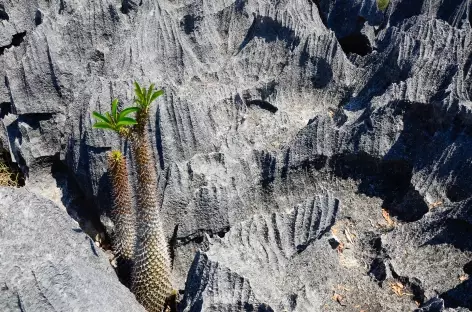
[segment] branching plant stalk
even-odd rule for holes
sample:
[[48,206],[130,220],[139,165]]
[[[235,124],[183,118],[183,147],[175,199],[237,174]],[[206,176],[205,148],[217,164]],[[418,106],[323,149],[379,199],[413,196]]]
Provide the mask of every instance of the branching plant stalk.
[[[168,298],[176,298],[175,294],[171,295],[172,290],[170,257],[167,243],[162,226],[162,222],[159,211],[159,198],[157,188],[157,174],[146,127],[149,116],[149,110],[151,103],[164,93],[163,90],[154,90],[153,84],[147,89],[141,87],[135,82],[135,102],[137,106],[118,111],[118,99],[113,100],[110,112],[103,114],[94,111],[92,115],[97,121],[93,126],[94,128],[110,130],[131,141],[132,151],[135,163],[137,176],[136,199],[137,197],[136,217],[133,221],[131,195],[126,167],[126,161],[119,151],[109,157],[109,167],[113,186],[116,216],[117,234],[117,249],[123,258],[132,259],[132,274],[131,289],[140,303],[145,307],[148,312],[162,312]],[[127,116],[136,112],[136,119]],[[132,237],[137,239],[131,240],[128,235]]]

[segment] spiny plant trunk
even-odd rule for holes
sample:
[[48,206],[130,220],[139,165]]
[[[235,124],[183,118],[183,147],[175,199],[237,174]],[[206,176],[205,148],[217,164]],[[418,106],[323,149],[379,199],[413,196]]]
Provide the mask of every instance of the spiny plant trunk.
[[114,151],[108,154],[108,164],[113,196],[113,207],[111,215],[112,219],[115,224],[115,231],[113,239],[114,249],[118,257],[118,267],[120,274],[124,279],[125,283],[129,283],[135,246],[136,234],[135,226],[136,218],[133,207],[131,191],[128,175],[126,159],[119,151]]
[[157,177],[155,166],[147,133],[144,129],[143,125],[145,122],[141,118],[137,118],[142,120],[138,121],[139,126],[132,140],[132,147],[136,165],[137,177],[137,229],[138,237],[133,272],[132,290],[139,302],[146,308],[148,312],[162,312],[167,298],[170,295],[172,287],[171,282],[171,272],[170,259],[166,239],[162,229],[162,222],[158,208]]

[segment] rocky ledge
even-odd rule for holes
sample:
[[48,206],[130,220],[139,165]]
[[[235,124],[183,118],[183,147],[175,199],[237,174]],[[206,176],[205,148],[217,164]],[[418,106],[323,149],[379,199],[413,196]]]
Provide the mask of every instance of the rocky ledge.
[[60,208],[48,199],[42,198],[23,189],[0,188],[0,297],[0,310],[6,312],[35,311],[39,312],[54,311],[145,311],[126,287],[120,283],[111,265],[108,257],[95,243],[90,237],[83,232],[75,221],[70,218],[66,211]]
[[[166,91],[152,115],[149,131],[153,144],[166,233],[172,245],[175,283],[182,293],[180,308],[186,311],[431,311],[472,311],[472,144],[472,2],[467,0],[391,0],[385,12],[378,9],[375,0],[141,0],[114,0],[0,1],[0,144],[26,173],[28,189],[52,199],[83,225],[94,224],[111,232],[109,186],[106,170],[106,152],[115,147],[127,151],[129,146],[111,134],[92,129],[91,110],[106,111],[114,97],[127,106],[132,100],[132,82],[155,83]],[[70,236],[78,248],[89,243],[87,237],[55,224],[41,230],[48,236],[33,247],[48,250]],[[51,284],[66,288],[88,274],[91,266],[83,264],[82,272]],[[0,276],[7,276],[9,302],[18,303],[13,277],[1,265]],[[33,244],[25,228],[23,233],[1,227],[2,235]],[[30,211],[30,202],[17,200],[10,219]],[[20,295],[42,298],[37,287],[33,285]],[[64,277],[41,268],[44,280]],[[103,259],[103,274],[113,275]],[[24,263],[38,261],[37,257],[27,258]],[[34,276],[28,271],[24,275],[34,282]],[[65,231],[51,237],[50,231]],[[104,291],[97,279],[97,290]]]

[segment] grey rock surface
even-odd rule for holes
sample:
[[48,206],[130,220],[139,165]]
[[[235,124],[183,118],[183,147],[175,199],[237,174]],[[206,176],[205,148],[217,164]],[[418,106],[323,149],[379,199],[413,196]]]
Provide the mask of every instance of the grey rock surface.
[[82,232],[77,223],[70,218],[67,213],[52,202],[29,192],[24,189],[0,188],[0,308],[1,312],[32,311],[42,312],[51,311],[140,311],[144,310],[127,288],[121,284],[109,262],[108,256],[99,248],[91,238]]
[[[250,281],[253,288],[250,292],[257,298],[271,307],[281,305],[279,310],[288,309],[280,304],[288,294],[298,296],[297,290],[292,294],[288,280],[294,275],[298,277],[298,272],[293,272],[291,263],[297,259],[296,255],[302,253],[312,242],[321,238],[334,223],[339,203],[330,193],[308,199],[289,212],[266,215],[255,215],[250,219],[232,228],[222,240],[217,237],[206,254],[208,263],[217,263],[219,267],[231,268],[232,271]],[[247,283],[213,286],[207,285],[201,295],[226,287],[241,287],[241,297],[245,292],[245,286],[249,287]],[[211,284],[217,279],[229,274],[223,270],[217,270],[215,275],[197,277]],[[203,310],[208,311],[219,311],[219,305],[212,304]],[[233,304],[244,302],[243,298],[233,297]],[[316,304],[312,302],[306,302],[305,308],[315,308]],[[187,284],[186,294],[196,287]],[[195,310],[194,303],[186,303],[185,298],[183,302],[192,307],[190,311]],[[203,266],[199,262],[196,267]],[[192,300],[196,299],[190,296]]]
[[[60,163],[64,164],[59,176],[70,175],[90,209],[78,212],[63,203],[76,220],[95,214],[108,228],[109,190],[104,156],[109,149],[128,146],[112,134],[91,129],[91,110],[106,111],[115,96],[126,106],[132,101],[132,81],[154,82],[166,91],[151,119],[150,128],[163,197],[162,210],[169,240],[175,231],[174,271],[177,288],[186,289],[182,303],[184,309],[230,311],[266,309],[277,311],[412,311],[438,295],[444,302],[444,311],[472,311],[471,279],[472,241],[472,142],[471,138],[472,78],[472,3],[467,0],[391,0],[386,12],[378,11],[375,0],[214,0],[210,1],[162,0],[124,1],[106,0],[0,1],[0,75],[5,82],[0,84],[0,143],[30,176],[30,184],[41,183],[40,192],[74,199],[62,182],[40,177]],[[269,238],[259,234],[265,224],[258,222],[254,233],[240,233],[254,220],[271,216],[288,220],[291,212],[328,193],[338,201],[336,212],[327,224],[315,224],[307,247],[286,259],[287,250],[282,247],[284,258],[243,258],[250,250],[258,254]],[[294,223],[292,230],[284,229],[280,239],[289,241],[304,231],[305,223]],[[262,271],[271,275],[279,284],[265,286]],[[255,246],[231,240],[232,236],[248,238]],[[389,212],[394,222],[388,225],[381,208]],[[321,215],[327,216],[331,205],[321,205]],[[269,271],[283,263],[285,273]],[[394,293],[400,282],[404,291]]]

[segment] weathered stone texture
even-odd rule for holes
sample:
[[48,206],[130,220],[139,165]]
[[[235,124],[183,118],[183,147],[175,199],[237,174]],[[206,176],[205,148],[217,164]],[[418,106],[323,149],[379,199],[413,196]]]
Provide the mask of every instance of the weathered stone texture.
[[[392,0],[385,13],[378,10],[374,0],[331,1],[325,0],[265,0],[135,1],[95,0],[20,1],[2,0],[0,12],[0,105],[3,124],[0,140],[32,178],[42,165],[62,160],[86,198],[94,201],[103,223],[110,204],[105,170],[106,150],[127,145],[112,134],[92,129],[91,110],[107,110],[113,97],[118,97],[125,106],[132,103],[132,82],[155,83],[166,91],[153,112],[149,129],[159,172],[165,230],[170,239],[178,225],[174,265],[176,285],[183,289],[187,285],[182,306],[193,311],[239,311],[241,306],[278,311],[321,311],[326,310],[409,311],[431,299],[422,310],[433,311],[444,303],[446,311],[472,309],[471,282],[463,277],[471,273],[472,133],[471,123],[472,93],[472,2],[465,0]],[[313,237],[302,251],[290,255],[283,272],[270,275],[279,285],[264,285],[259,257],[247,253],[259,253],[268,238],[258,232],[279,227],[265,224],[260,218],[285,218],[326,193],[338,200],[337,212],[327,226],[318,223],[313,230],[327,234]],[[304,229],[303,222],[280,234],[280,241],[290,240]],[[391,229],[386,228],[381,208],[386,208],[397,223]],[[391,283],[400,282],[411,295],[399,296],[392,291]],[[221,275],[228,276],[217,292],[209,289]],[[268,257],[261,263],[268,268],[276,267],[280,259]],[[337,240],[345,244],[342,252],[331,247]],[[320,205],[321,214],[326,217],[329,205]],[[342,296],[341,304],[333,300],[334,292]],[[251,241],[231,241],[233,235]],[[262,228],[246,228],[249,221]],[[190,285],[201,285],[199,294]]]

